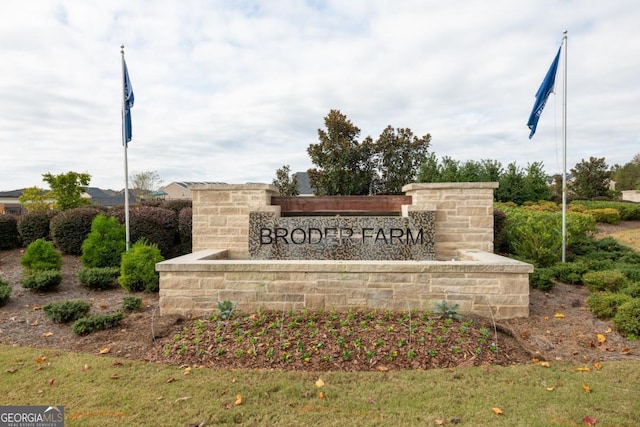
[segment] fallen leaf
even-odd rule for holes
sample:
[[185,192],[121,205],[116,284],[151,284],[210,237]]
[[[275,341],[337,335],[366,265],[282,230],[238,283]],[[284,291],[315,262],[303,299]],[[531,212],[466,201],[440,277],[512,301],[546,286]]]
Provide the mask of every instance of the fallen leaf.
[[544,362],[540,362],[539,365],[543,367],[550,367],[550,362],[546,361],[542,361]]
[[576,371],[581,372],[590,372],[590,368],[586,367],[580,367],[576,369],[578,370]]
[[626,355],[631,353],[631,350],[628,348],[624,348],[621,350],[621,354],[622,354]]
[[389,370],[389,368],[385,366],[381,365],[376,367],[376,370],[383,372],[385,372]]
[[320,400],[324,400],[325,399],[325,395],[321,390],[318,394],[318,396]]
[[605,335],[599,333],[598,335],[597,333],[597,336],[598,342],[602,343],[606,342],[606,338]]
[[171,383],[175,381],[175,379],[176,378],[172,377],[170,378],[165,382],[170,383]]
[[184,370],[183,374],[186,375],[190,375],[192,368],[190,367],[186,367]]
[[585,416],[583,419],[584,422],[589,426],[595,426],[597,422],[597,420],[592,418],[588,416]]
[[241,395],[239,394],[238,394],[234,403],[235,406],[238,406],[242,404],[243,403],[243,399]]
[[48,382],[48,384],[51,388],[54,385],[55,379],[51,379]]
[[34,326],[38,326],[38,320],[36,320],[34,321],[29,325]]
[[554,317],[557,318],[563,318],[566,316],[562,313],[558,312],[559,313],[555,313]]
[[371,404],[375,404],[376,402],[376,400],[372,397],[368,397],[367,400],[367,402]]
[[117,373],[113,373],[115,374],[112,374],[110,378],[113,379],[119,379],[119,375]]
[[184,396],[186,397],[181,397],[176,399],[174,402],[175,403],[176,403],[189,400],[190,399],[192,398],[188,396]]
[[436,419],[435,421],[435,425],[442,426],[440,425],[444,425],[446,424],[446,420],[442,419]]
[[36,305],[33,306],[33,311],[37,311],[43,309],[40,306]]
[[90,366],[87,364],[84,365],[82,370],[85,371],[86,371],[90,370]]
[[100,305],[100,308],[104,310],[108,308],[108,306],[106,305]]
[[592,364],[595,369],[599,371],[602,367],[601,363],[597,362],[593,362]]
[[106,347],[105,347],[100,350],[99,349],[99,354],[108,354],[110,352],[110,348]]
[[592,390],[587,384],[583,383],[582,386],[582,387],[585,391],[586,393],[590,393]]
[[550,392],[554,391],[555,387],[547,387],[546,390]]
[[44,356],[40,357],[39,357],[35,359],[35,362],[39,364],[43,363],[47,358]]
[[545,321],[548,321],[549,319],[548,315],[547,317],[546,315],[544,318]]
[[496,415],[503,415],[504,413],[502,409],[498,407],[493,407],[492,410]]
[[54,333],[52,332],[46,332],[41,336],[46,337],[50,337],[54,335]]
[[123,363],[119,361],[115,361],[112,365],[113,366],[123,366]]
[[11,368],[6,369],[6,372],[9,373],[15,373],[17,370],[18,369],[13,367]]
[[320,388],[324,386],[325,384],[322,379],[318,379],[315,383],[316,387]]
[[536,358],[533,358],[532,361],[532,363],[536,364],[540,362],[540,360]]

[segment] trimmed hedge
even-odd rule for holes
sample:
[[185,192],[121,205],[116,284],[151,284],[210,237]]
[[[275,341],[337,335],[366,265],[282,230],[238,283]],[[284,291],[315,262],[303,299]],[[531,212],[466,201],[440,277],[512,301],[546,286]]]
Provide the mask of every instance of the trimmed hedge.
[[2,213],[0,216],[0,250],[12,249],[20,246],[20,238],[17,225],[18,221],[16,217],[12,215]]
[[192,207],[185,207],[179,212],[178,219],[178,226],[179,244],[176,256],[187,254],[192,252]]
[[629,339],[637,339],[640,335],[640,298],[633,298],[633,299],[620,305],[616,313],[613,318],[613,323],[619,331]]
[[45,211],[37,211],[29,212],[25,215],[21,216],[18,222],[18,230],[23,246],[27,246],[35,240],[42,239],[51,240],[50,225],[51,220],[61,212],[57,210],[49,210]]
[[[130,238],[131,242],[136,242],[141,239],[145,239],[148,242],[157,246],[164,257],[168,258],[173,256],[174,246],[178,239],[178,221],[177,214],[171,210],[157,207],[143,206],[130,209],[129,219],[130,221]],[[121,224],[125,224],[124,210],[120,210],[113,214],[118,219]]]
[[57,248],[64,254],[79,255],[82,253],[82,244],[90,232],[93,219],[100,213],[99,209],[88,207],[82,207],[64,211],[55,216],[51,221],[51,229],[52,239]]
[[605,201],[576,200],[571,203],[571,206],[576,205],[581,205],[587,208],[587,210],[600,209],[605,209],[609,208],[619,210],[621,220],[640,220],[640,205],[635,203],[627,202]]

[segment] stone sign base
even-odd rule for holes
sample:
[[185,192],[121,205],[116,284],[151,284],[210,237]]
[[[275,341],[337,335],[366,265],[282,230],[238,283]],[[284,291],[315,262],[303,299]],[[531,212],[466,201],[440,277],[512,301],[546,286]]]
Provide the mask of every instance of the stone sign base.
[[227,259],[227,250],[203,250],[156,264],[160,275],[160,309],[162,314],[171,314],[204,316],[214,312],[218,301],[238,302],[238,309],[251,313],[259,308],[280,310],[299,309],[344,309],[361,307],[400,310],[416,309],[432,310],[435,304],[445,300],[450,305],[459,304],[459,311],[499,319],[529,316],[529,292],[528,275],[534,269],[531,265],[483,251],[461,250],[457,261],[337,261],[245,260]]

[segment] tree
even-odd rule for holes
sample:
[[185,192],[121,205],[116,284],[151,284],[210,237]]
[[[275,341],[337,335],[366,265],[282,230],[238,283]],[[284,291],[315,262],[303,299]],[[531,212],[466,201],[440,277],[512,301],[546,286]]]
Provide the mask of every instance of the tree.
[[640,188],[640,154],[636,154],[631,161],[622,166],[616,165],[612,168],[613,178],[616,184],[616,190],[622,191],[623,190],[636,190]]
[[319,143],[315,144],[310,144],[307,150],[313,164],[318,167],[308,170],[310,184],[316,195],[364,195],[370,193],[373,182],[375,165],[372,160],[373,148],[370,136],[361,142],[357,141],[361,131],[338,110],[331,110],[324,120],[326,130],[318,129]]
[[61,210],[68,210],[74,208],[91,204],[91,200],[81,197],[92,178],[88,173],[78,173],[70,171],[65,174],[53,175],[50,173],[43,174],[43,180],[48,183],[51,191],[47,195],[55,200],[55,207]]
[[41,211],[47,211],[53,209],[54,201],[47,194],[45,190],[34,186],[35,187],[30,187],[23,190],[21,196],[18,198],[22,206],[26,208],[28,212]]
[[532,201],[536,202],[542,200],[551,200],[551,192],[548,184],[547,183],[547,177],[542,162],[534,162],[529,164],[526,169],[526,175],[524,178],[524,194],[526,201]]
[[290,173],[290,165],[285,165],[276,171],[276,178],[272,182],[273,185],[277,187],[281,196],[296,196],[299,194],[298,189],[298,184],[296,175]]
[[598,197],[610,197],[609,185],[611,174],[605,161],[605,157],[601,158],[590,157],[589,161],[582,160],[571,170],[574,180],[569,185],[570,189],[578,198],[590,199]]
[[378,176],[376,180],[375,192],[387,194],[401,194],[404,185],[415,180],[418,174],[419,168],[427,159],[431,136],[427,134],[418,139],[409,128],[399,128],[395,129],[391,126],[386,127],[375,143],[373,160],[377,170]]
[[130,176],[130,180],[132,184],[133,190],[137,200],[142,200],[154,191],[164,182],[161,180],[157,171],[144,171],[142,172],[135,173]]
[[463,163],[445,155],[439,163],[433,153],[426,156],[426,160],[420,167],[418,178],[418,182],[498,182],[503,171],[501,163],[495,160],[485,159],[478,161],[470,160]]
[[515,162],[513,162],[508,165],[506,170],[500,178],[498,187],[495,192],[495,197],[498,202],[513,202],[517,204],[521,204],[527,200],[524,187],[525,183],[525,177],[521,168],[517,167]]

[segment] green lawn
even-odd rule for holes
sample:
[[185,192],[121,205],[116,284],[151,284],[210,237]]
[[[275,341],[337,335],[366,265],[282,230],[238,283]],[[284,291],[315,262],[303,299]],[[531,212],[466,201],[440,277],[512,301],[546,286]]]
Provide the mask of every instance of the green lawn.
[[0,393],[2,405],[61,405],[65,407],[66,426],[152,426],[225,425],[288,426],[311,425],[334,426],[426,426],[458,423],[467,426],[583,426],[585,416],[597,420],[597,426],[640,426],[640,362],[608,362],[595,366],[586,362],[579,366],[553,362],[547,367],[542,363],[508,367],[491,366],[421,371],[342,373],[283,372],[260,370],[240,370],[236,371],[169,366],[57,351],[0,345]]

